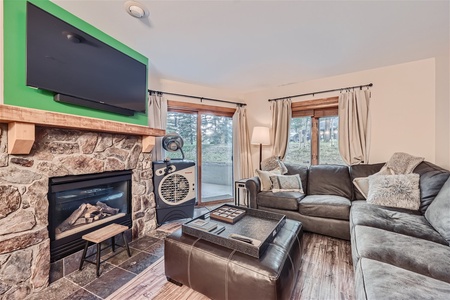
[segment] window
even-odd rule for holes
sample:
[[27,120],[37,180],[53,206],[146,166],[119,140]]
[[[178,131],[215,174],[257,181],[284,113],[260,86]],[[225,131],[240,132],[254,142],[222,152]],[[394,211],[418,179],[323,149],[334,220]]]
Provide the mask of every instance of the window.
[[290,134],[288,144],[287,152],[285,160],[286,162],[302,164],[306,165],[310,165],[311,163],[311,117],[296,117],[291,119],[290,130]]
[[325,117],[319,118],[319,136],[318,159],[318,163],[323,164],[344,164],[339,152],[338,137],[338,126],[339,120],[338,116],[331,116],[329,117]]
[[[183,150],[185,154],[185,158],[196,162],[197,170],[197,199],[199,204],[206,202],[232,201],[233,191],[232,128],[232,118],[235,108],[228,108],[173,101],[168,101],[167,129],[167,133],[174,132],[178,133],[183,138],[184,142]],[[173,158],[180,157],[180,153],[170,153],[166,152],[166,156]]]
[[338,137],[339,131],[338,124],[339,122],[337,109],[338,97],[323,99],[298,102],[292,104],[292,112],[293,116],[291,120],[290,133],[285,162],[296,163],[305,165],[328,164],[344,164],[339,152]]

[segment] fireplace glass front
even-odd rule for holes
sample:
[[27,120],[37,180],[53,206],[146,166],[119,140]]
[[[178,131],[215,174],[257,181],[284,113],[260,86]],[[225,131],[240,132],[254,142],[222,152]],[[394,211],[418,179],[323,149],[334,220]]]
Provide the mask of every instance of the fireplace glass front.
[[50,178],[49,187],[49,231],[51,242],[51,260],[54,261],[65,256],[82,249],[83,245],[82,235],[112,223],[116,223],[131,226],[131,171],[117,171],[115,172],[107,172],[96,174],[58,177]]

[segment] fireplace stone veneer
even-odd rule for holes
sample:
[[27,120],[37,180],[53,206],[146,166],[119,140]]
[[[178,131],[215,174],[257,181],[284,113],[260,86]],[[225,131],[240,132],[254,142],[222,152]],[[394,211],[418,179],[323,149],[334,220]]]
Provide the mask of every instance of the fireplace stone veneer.
[[48,285],[50,264],[50,242],[48,228],[48,202],[47,198],[49,178],[62,176],[98,173],[109,171],[132,170],[132,233],[133,239],[142,236],[156,228],[155,205],[153,190],[151,153],[142,153],[142,140],[140,136],[133,136],[61,129],[56,128],[36,127],[36,139],[30,155],[8,155],[7,150],[7,124],[0,124],[0,298],[23,299],[33,291],[42,289]]

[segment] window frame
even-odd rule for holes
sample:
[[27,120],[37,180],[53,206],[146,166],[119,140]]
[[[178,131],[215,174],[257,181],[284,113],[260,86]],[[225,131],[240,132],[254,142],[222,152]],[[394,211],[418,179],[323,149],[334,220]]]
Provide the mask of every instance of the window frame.
[[291,118],[304,117],[311,117],[311,165],[318,165],[319,151],[319,118],[324,117],[338,116],[338,97],[331,97],[320,99],[310,100],[295,102],[291,104],[292,114]]

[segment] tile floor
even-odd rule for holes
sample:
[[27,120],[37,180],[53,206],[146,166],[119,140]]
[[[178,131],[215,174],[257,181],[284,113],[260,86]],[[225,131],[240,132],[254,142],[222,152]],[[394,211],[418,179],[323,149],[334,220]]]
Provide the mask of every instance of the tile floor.
[[82,272],[78,270],[79,259],[61,266],[61,269],[76,269],[65,276],[53,282],[44,290],[29,296],[27,299],[39,300],[44,299],[48,300],[65,299],[90,300],[105,299],[114,292],[163,256],[164,252],[164,246],[163,239],[168,233],[156,231],[148,236],[147,235],[129,243],[132,256],[128,257],[127,253],[123,248],[118,248],[115,254],[111,252],[110,248],[103,253],[101,259],[109,258],[106,262],[102,263],[100,268],[101,276],[97,278],[95,273],[95,265],[87,263],[84,264]]
[[[126,250],[118,247],[115,253],[112,252],[110,247],[102,251],[101,260],[108,259],[100,265],[100,277],[96,277],[95,265],[88,263],[84,263],[83,270],[78,271],[82,250],[52,264],[50,275],[50,285],[45,289],[29,296],[26,300],[59,300],[63,299],[90,300],[105,299],[137,275],[155,262],[164,255],[164,238],[188,219],[169,222],[158,228],[148,235],[140,238],[129,243],[132,256],[128,257]],[[194,210],[194,218],[211,210],[220,205],[206,207],[196,207]],[[95,252],[94,245],[89,248],[87,256]],[[131,230],[126,232],[127,240],[130,240]],[[116,239],[118,244],[123,244],[120,236]],[[91,259],[95,259],[94,255]]]

